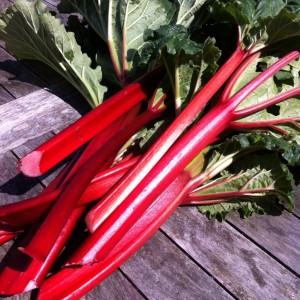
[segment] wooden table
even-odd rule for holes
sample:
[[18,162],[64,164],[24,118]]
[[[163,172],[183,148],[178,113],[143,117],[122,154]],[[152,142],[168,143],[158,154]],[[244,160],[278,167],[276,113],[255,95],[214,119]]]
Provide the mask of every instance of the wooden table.
[[[147,244],[143,247],[117,271],[82,299],[125,299],[153,299],[157,300],[176,299],[281,299],[300,299],[300,210],[299,205],[293,213],[285,211],[279,215],[269,216],[256,216],[244,221],[236,215],[231,216],[226,222],[209,221],[197,212],[196,208],[180,207],[173,215],[150,240]],[[52,179],[55,173],[36,179],[30,179],[16,173],[16,163],[19,158],[86,112],[87,108],[79,95],[61,79],[39,63],[19,62],[4,50],[2,43],[0,49],[0,204],[16,201],[38,194]],[[0,258],[1,260],[12,243],[8,243],[0,248]],[[5,299],[30,299],[30,293],[19,296],[13,296]],[[48,0],[49,8],[56,9],[52,5],[60,2],[56,0]],[[10,0],[1,0],[0,9],[9,4]],[[298,188],[297,201],[300,205],[300,189]]]

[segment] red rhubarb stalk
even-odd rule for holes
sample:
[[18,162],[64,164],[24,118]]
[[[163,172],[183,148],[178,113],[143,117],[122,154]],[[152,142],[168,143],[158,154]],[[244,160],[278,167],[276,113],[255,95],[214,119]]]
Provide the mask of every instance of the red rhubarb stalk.
[[236,50],[222,67],[217,72],[214,76],[203,88],[179,115],[170,126],[166,129],[162,135],[147,152],[137,166],[132,169],[105,198],[88,213],[86,218],[88,226],[91,231],[94,231],[129,194],[155,165],[192,122],[201,111],[214,94],[215,94],[233,72],[241,63],[244,59],[246,55],[239,45]]
[[[27,199],[21,201],[0,206],[0,224],[7,226],[10,225],[11,227],[9,232],[14,232],[19,229],[20,226],[24,226],[36,222],[44,214],[48,211],[50,206],[57,198],[64,187],[64,183],[62,186],[46,193],[42,193],[35,197]],[[93,179],[81,197],[79,201],[78,205],[82,205],[87,204],[103,196],[119,179],[123,177],[126,173],[139,159],[139,157],[135,157],[128,160],[120,162],[109,169],[99,172]],[[6,230],[5,234],[7,234]]]
[[[79,260],[75,255],[69,264],[83,264],[101,260],[110,252],[115,245],[126,233],[148,208],[152,203],[171,183],[184,169],[198,153],[213,142],[218,135],[228,128],[234,117],[233,112],[242,101],[259,86],[276,73],[287,64],[298,57],[300,53],[295,51],[287,55],[255,78],[242,89],[238,92],[227,102],[221,102],[209,112],[195,125],[174,144],[171,148],[130,194],[114,211],[98,230],[94,233],[97,237],[98,243],[93,243],[79,250]],[[86,255],[83,254],[86,250]]]
[[160,80],[161,67],[149,73],[138,81],[129,85],[81,118],[61,132],[22,158],[19,162],[19,168],[26,176],[39,176],[43,174],[87,142],[137,104],[146,98],[154,89]]
[[[138,130],[158,115],[156,111],[147,110],[137,118],[129,125],[123,128],[110,142],[105,145],[102,145],[85,163],[72,178],[67,186],[63,190],[58,199],[46,217],[42,225],[28,245],[21,250],[32,258],[44,261],[46,258],[72,211],[77,205],[80,198],[83,193],[92,180],[96,173],[106,164],[107,160],[111,155],[115,155],[121,146]],[[47,236],[47,240],[43,240],[45,236]]]
[[278,103],[285,100],[300,94],[300,87],[297,87],[281,93],[265,101],[249,107],[234,111],[235,118],[242,118],[254,113],[255,113],[270,106]]
[[93,288],[98,285],[128,259],[149,239],[174,211],[181,202],[185,195],[183,191],[190,176],[184,177],[188,174],[182,174],[174,180],[174,182],[168,187],[164,193],[157,198],[153,204],[139,220],[134,225],[120,241],[103,261],[93,264],[88,264],[78,268],[75,267],[63,269],[49,278],[41,285],[38,296],[39,300],[52,298],[53,299],[79,299]]
[[[76,156],[63,170],[37,197],[15,203],[13,203],[0,207],[0,222],[10,224],[13,226],[25,225],[36,220],[48,210],[49,206],[59,195],[62,191],[64,186],[88,159],[92,155],[98,150],[101,145],[104,145],[112,139],[120,129],[134,118],[138,113],[140,105],[138,104],[125,114],[102,131],[89,143],[81,154]],[[95,181],[93,185],[98,184],[102,177],[101,174],[99,179]],[[100,192],[100,186],[98,190]]]
[[13,233],[11,234],[0,235],[0,245],[2,245],[11,240],[14,238],[15,238],[16,234]]
[[[49,272],[73,231],[77,221],[85,209],[85,207],[81,207],[74,210],[64,227],[62,232],[58,237],[44,262],[33,259],[17,249],[11,255],[0,275],[0,294],[5,295],[11,295],[20,294],[36,288],[40,286]],[[22,247],[25,247],[27,242],[30,238],[28,237],[23,243]]]

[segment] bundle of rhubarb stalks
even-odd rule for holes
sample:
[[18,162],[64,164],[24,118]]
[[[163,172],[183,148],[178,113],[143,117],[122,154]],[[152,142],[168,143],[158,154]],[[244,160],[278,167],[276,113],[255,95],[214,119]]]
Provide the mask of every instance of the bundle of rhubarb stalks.
[[[11,295],[38,288],[37,299],[78,299],[99,284],[142,246],[180,205],[196,205],[202,214],[222,220],[232,211],[238,211],[243,218],[255,213],[266,214],[273,205],[290,210],[294,208],[295,166],[300,165],[300,51],[300,2],[279,0],[250,0],[246,1],[220,0],[167,0],[121,1],[62,0],[58,6],[59,14],[55,17],[41,0],[18,0],[0,13],[0,37],[5,43],[6,49],[19,59],[38,60],[50,66],[75,87],[90,104],[93,109],[73,124],[19,160],[19,170],[26,175],[34,178],[45,174],[67,157],[72,157],[61,173],[38,196],[0,207],[0,242],[4,243],[22,234],[22,238],[0,275],[0,294]],[[81,220],[85,238],[69,252],[64,247]],[[63,250],[66,259],[58,271],[52,271]],[[59,18],[64,12],[70,15],[68,22],[63,24]],[[21,271],[10,267],[16,261],[23,266]]]

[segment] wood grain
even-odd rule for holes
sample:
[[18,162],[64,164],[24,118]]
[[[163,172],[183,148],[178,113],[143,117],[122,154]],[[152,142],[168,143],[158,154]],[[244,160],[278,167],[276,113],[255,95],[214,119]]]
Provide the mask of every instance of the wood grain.
[[300,220],[288,212],[284,211],[280,216],[259,216],[257,215],[245,220],[241,219],[236,215],[232,215],[229,219],[231,223],[257,243],[294,271],[300,274]]
[[300,219],[300,184],[299,184],[296,189],[295,194],[295,207],[294,212]]
[[0,105],[2,105],[3,104],[11,101],[14,100],[14,97],[5,89],[0,85]]
[[0,106],[0,153],[3,153],[25,143],[30,140],[42,135],[57,128],[60,128],[63,124],[73,122],[78,119],[81,115],[70,106],[55,95],[45,90],[39,90],[26,96],[17,99],[4,105]]
[[38,77],[28,69],[20,62],[18,61],[12,56],[4,50],[5,49],[0,48],[0,85],[4,87],[8,91],[16,98],[18,98],[29,94],[46,86],[45,82]]
[[127,275],[137,286],[148,299],[182,300],[197,299],[233,299],[230,295],[192,261],[161,233],[157,232],[148,243],[147,243],[127,262],[121,268]]
[[138,290],[133,286],[130,283],[123,275],[120,271],[116,271],[103,282],[103,284],[98,285],[95,289],[85,296],[80,299],[83,300],[98,300],[103,299],[103,300],[107,299],[118,300],[140,300],[145,299],[142,294],[140,294]]
[[163,230],[183,249],[215,278],[240,299],[299,299],[300,280],[276,261],[229,225],[225,223],[219,223],[216,221],[209,221],[197,212],[196,208],[189,208],[185,207],[178,209],[163,227]]

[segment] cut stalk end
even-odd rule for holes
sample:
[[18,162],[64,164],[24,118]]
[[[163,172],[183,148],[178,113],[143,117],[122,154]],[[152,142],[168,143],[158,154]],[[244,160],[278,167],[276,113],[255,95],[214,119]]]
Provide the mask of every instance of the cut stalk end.
[[40,165],[43,153],[40,151],[34,151],[21,158],[18,162],[18,170],[28,177],[36,177],[42,175],[42,173],[40,169]]

